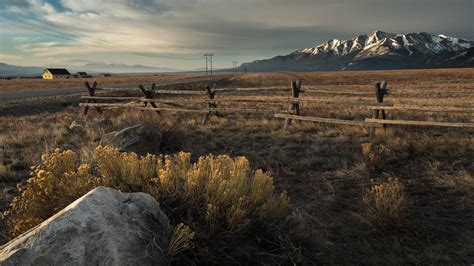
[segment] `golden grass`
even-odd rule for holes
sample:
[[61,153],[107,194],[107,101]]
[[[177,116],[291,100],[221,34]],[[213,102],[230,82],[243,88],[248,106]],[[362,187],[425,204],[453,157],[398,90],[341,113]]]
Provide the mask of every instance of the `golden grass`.
[[192,242],[195,238],[195,233],[187,226],[181,223],[176,226],[170,239],[168,245],[167,256],[171,258],[176,257],[185,251],[190,249],[192,246]]
[[136,74],[138,75],[126,75],[107,77],[79,78],[49,80],[35,79],[24,79],[0,80],[0,92],[23,91],[42,89],[50,89],[74,87],[83,87],[86,81],[92,83],[96,80],[100,86],[109,85],[143,83],[147,85],[156,82],[171,82],[176,80],[196,77],[201,75],[189,74],[166,74],[142,75]]
[[388,181],[380,184],[376,184],[371,188],[366,191],[363,200],[367,209],[365,213],[364,218],[371,224],[379,226],[393,226],[398,227],[403,224],[407,211],[408,199],[404,192],[404,185],[399,179],[392,177],[388,179]]

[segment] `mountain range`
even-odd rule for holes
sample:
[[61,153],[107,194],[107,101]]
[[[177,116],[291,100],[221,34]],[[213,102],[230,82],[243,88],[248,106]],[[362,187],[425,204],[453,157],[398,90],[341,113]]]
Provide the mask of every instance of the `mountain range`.
[[83,66],[76,68],[84,71],[95,72],[100,72],[123,73],[146,73],[167,72],[174,72],[181,71],[177,69],[167,68],[154,67],[139,65],[115,64],[95,63],[89,63]]
[[40,75],[44,69],[40,67],[26,66],[19,66],[11,65],[4,63],[0,63],[0,76],[19,75]]
[[[381,31],[376,31],[370,34],[357,36],[350,40],[343,40],[333,39],[313,47],[297,50],[287,55],[279,56],[264,60],[259,60],[241,65],[240,68],[251,72],[286,71],[327,71],[350,70],[372,70],[395,69],[428,68],[455,67],[474,67],[474,42],[444,35],[435,35],[427,33],[411,33],[407,34],[389,33]],[[145,73],[176,72],[181,71],[176,69],[154,67],[139,65],[89,63],[78,67],[65,67],[72,73],[83,71],[90,73]],[[45,67],[31,67],[17,66],[0,63],[0,76],[17,75],[40,75]]]
[[412,68],[464,67],[474,67],[474,42],[443,35],[434,35],[427,33],[413,33],[407,34],[389,33],[381,31],[376,31],[370,34],[357,36],[350,40],[343,40],[333,39],[314,47],[301,49],[284,56],[279,56],[269,59],[242,64],[240,68],[245,68],[249,71],[322,71],[355,70],[399,69]]
[[[171,72],[176,72],[180,70],[175,69],[165,68],[161,68],[139,65],[114,64],[96,63],[89,63],[82,66],[70,67],[61,66],[61,68],[66,68],[73,74],[79,71],[84,71],[90,73],[101,73],[105,72],[112,73],[148,73]],[[38,67],[18,66],[0,63],[0,76],[17,75],[41,75],[45,67]]]

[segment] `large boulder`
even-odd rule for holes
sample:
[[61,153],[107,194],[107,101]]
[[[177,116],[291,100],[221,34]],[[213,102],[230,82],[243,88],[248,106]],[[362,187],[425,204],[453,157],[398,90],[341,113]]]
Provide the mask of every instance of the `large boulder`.
[[113,189],[102,187],[98,187],[74,202],[44,222],[1,247],[0,254],[0,265],[162,265],[167,264],[165,254],[171,230],[168,219],[161,210],[158,202],[150,195],[143,193],[123,193]]
[[109,118],[104,118],[97,120],[88,122],[88,126],[94,129],[103,129],[107,132],[111,131],[110,130],[113,126],[113,121]]
[[73,121],[69,127],[69,129],[73,134],[82,136],[86,135],[86,130],[83,124],[77,121]]
[[101,145],[105,146],[107,145],[115,147],[122,151],[129,152],[134,152],[140,155],[146,155],[147,153],[154,154],[158,154],[161,143],[162,138],[161,134],[157,128],[152,127],[145,125],[137,125],[120,130],[108,133],[103,136],[100,142]]

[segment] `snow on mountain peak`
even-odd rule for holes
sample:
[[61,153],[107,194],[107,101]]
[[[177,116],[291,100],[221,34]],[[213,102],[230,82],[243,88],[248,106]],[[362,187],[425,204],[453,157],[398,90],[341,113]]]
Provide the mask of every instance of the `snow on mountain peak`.
[[367,35],[361,35],[356,37],[351,40],[343,40],[333,39],[312,48],[308,48],[297,51],[297,53],[308,54],[311,56],[320,55],[325,55],[344,56],[352,53],[356,53],[355,57],[360,57],[373,56],[387,54],[405,54],[411,56],[415,53],[422,54],[432,53],[437,54],[444,52],[455,52],[474,47],[474,42],[460,39],[443,35],[432,35],[424,32],[405,34],[389,33],[381,31],[375,31]]
[[368,40],[366,42],[366,46],[369,45],[376,43],[380,41],[388,38],[392,38],[396,36],[396,34],[383,32],[384,31],[374,31],[373,33],[368,36]]

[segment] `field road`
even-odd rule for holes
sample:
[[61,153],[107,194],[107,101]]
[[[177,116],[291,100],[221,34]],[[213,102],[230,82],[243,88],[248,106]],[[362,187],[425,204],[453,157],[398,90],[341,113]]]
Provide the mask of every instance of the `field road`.
[[[81,87],[60,88],[54,89],[46,89],[26,91],[10,92],[0,92],[0,102],[30,98],[42,97],[59,96],[64,95],[77,94],[87,92],[87,89],[83,86]],[[227,75],[217,75],[219,76],[210,77],[188,78],[189,79],[178,80],[171,82],[157,82],[156,85],[157,87],[164,86],[186,84],[194,83],[199,82],[211,81],[221,79],[227,77]],[[121,89],[138,88],[139,83],[134,83],[132,84],[116,84],[118,85],[111,84],[105,86],[108,88]]]

